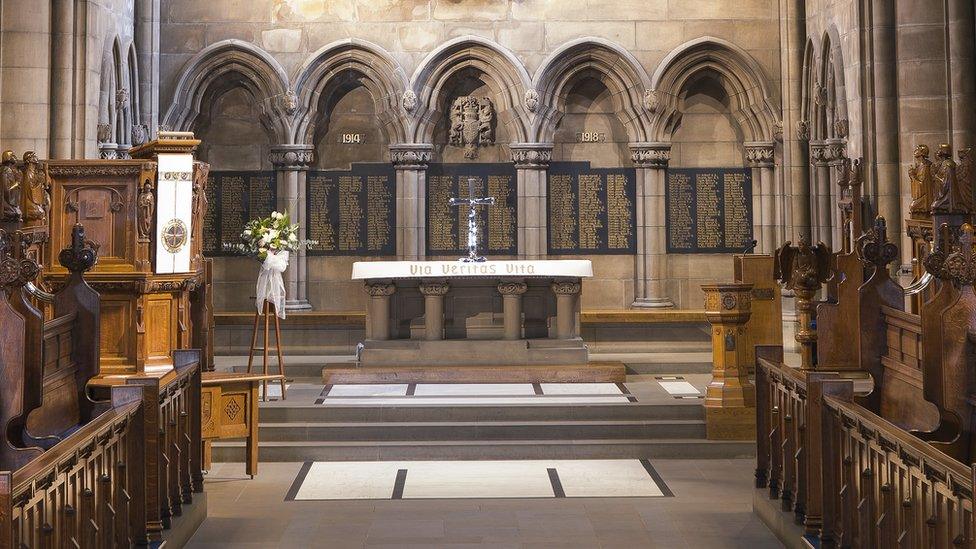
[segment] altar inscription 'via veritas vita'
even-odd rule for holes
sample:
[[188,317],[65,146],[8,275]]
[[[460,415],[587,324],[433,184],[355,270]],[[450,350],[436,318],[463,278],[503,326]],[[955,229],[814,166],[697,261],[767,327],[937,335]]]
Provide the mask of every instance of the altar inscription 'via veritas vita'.
[[592,168],[589,162],[552,162],[548,172],[548,254],[559,255],[584,254],[627,254],[636,253],[636,173],[634,168]]
[[668,169],[666,189],[667,253],[731,253],[742,252],[753,239],[752,183],[751,170],[744,168],[690,168],[686,169]]
[[225,250],[223,245],[240,243],[240,236],[245,224],[251,219],[268,216],[275,209],[277,198],[275,173],[270,171],[216,171],[209,174],[207,192],[209,205],[203,231],[203,251],[207,256],[236,255],[237,252]]
[[317,242],[308,249],[308,255],[359,256],[392,256],[396,254],[395,224],[396,220],[396,186],[395,175],[392,165],[387,163],[352,164],[350,170],[310,171],[307,176],[306,199],[306,237]]
[[473,163],[469,164],[430,164],[427,173],[426,209],[427,213],[427,255],[454,255],[467,251],[468,209],[450,206],[450,198],[468,196],[468,179],[473,177],[478,180],[476,191],[478,197],[495,197],[495,205],[479,208],[477,215],[477,225],[483,247],[481,252],[490,255],[517,255],[517,186],[515,169],[512,163]]

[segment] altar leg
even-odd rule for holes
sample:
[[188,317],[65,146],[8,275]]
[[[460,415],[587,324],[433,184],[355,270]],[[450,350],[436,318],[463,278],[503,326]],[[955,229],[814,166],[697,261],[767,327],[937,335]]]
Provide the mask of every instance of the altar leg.
[[504,339],[509,340],[515,340],[522,339],[522,296],[527,290],[527,283],[516,281],[506,281],[498,284],[497,289],[502,296],[503,300]]
[[369,304],[369,313],[370,331],[369,338],[375,340],[386,340],[390,339],[390,298],[395,291],[395,286],[391,283],[367,283],[364,288],[370,297]]
[[444,297],[449,290],[449,284],[446,282],[423,282],[419,288],[424,297],[425,339],[431,341],[443,339],[444,325]]
[[552,283],[552,290],[556,295],[556,339],[573,339],[577,337],[576,330],[576,300],[581,290],[581,284],[577,281],[562,281]]

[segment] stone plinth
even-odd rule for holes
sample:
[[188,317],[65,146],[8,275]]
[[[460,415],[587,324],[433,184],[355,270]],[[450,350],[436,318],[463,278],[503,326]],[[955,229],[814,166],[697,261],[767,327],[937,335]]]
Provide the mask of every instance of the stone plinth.
[[702,285],[705,296],[705,316],[711,325],[713,354],[713,377],[706,390],[705,402],[707,439],[750,440],[755,438],[756,402],[755,388],[748,379],[747,362],[748,351],[745,325],[751,316],[752,284],[730,283]]

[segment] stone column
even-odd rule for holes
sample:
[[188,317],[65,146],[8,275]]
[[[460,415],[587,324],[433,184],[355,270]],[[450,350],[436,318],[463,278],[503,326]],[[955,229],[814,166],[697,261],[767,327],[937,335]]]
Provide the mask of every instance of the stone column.
[[517,215],[518,255],[519,259],[544,259],[548,252],[547,229],[547,171],[552,157],[552,143],[512,143],[510,147],[511,157],[516,169],[518,201]]
[[955,150],[960,150],[966,147],[974,146],[976,135],[976,112],[973,107],[976,97],[976,75],[973,68],[976,64],[976,47],[973,37],[976,21],[974,14],[974,3],[970,0],[949,0],[945,3],[947,10],[949,54],[948,59],[950,83],[952,116],[951,121],[953,133],[952,142]]
[[793,175],[791,187],[792,192],[793,234],[787,234],[787,240],[793,240],[803,236],[812,241],[812,229],[814,222],[812,218],[812,180],[810,176],[809,137],[809,126],[807,121],[798,119],[795,130],[796,140],[794,150],[797,157],[792,161],[793,167]]
[[705,293],[705,315],[712,328],[713,367],[711,380],[707,388],[704,404],[706,415],[706,434],[708,439],[755,440],[756,398],[755,388],[748,379],[746,324],[751,316],[751,283],[703,284],[702,289]]
[[522,339],[522,296],[527,292],[527,284],[521,281],[502,281],[497,286],[498,292],[502,295],[503,303],[504,339],[509,340],[515,340]]
[[[312,162],[314,157],[314,150],[311,145],[299,144],[273,146],[269,158],[275,169],[277,182],[277,210],[289,213],[292,224],[299,224],[299,240],[307,238],[306,234],[304,173]],[[286,293],[286,310],[309,310],[311,306],[307,299],[307,263],[306,250],[302,249],[292,254],[288,268],[284,274]]]
[[576,322],[576,312],[579,295],[581,291],[581,283],[577,280],[571,280],[567,281],[557,281],[552,283],[551,288],[556,296],[556,331],[555,335],[556,339],[573,339],[577,337]]
[[387,282],[367,282],[364,287],[369,297],[369,308],[368,313],[369,321],[367,338],[373,340],[390,340],[390,299],[396,290],[395,284]]
[[776,210],[774,191],[774,144],[770,142],[750,142],[745,145],[748,160],[753,172],[753,214],[754,238],[758,240],[757,253],[770,254],[777,247],[776,236],[776,223],[774,218]]
[[813,241],[823,241],[829,248],[831,247],[830,218],[831,207],[830,202],[830,169],[829,165],[830,155],[827,144],[822,141],[815,142],[811,141],[810,146],[810,156],[814,167],[811,179],[812,195],[811,202],[813,206],[814,215],[811,220]]
[[420,284],[419,289],[424,296],[425,339],[431,341],[442,340],[444,328],[444,296],[449,292],[449,284],[445,281],[427,281]]
[[159,88],[157,84],[159,79],[159,29],[160,11],[159,0],[136,0],[134,8],[135,16],[134,42],[136,47],[136,54],[138,62],[138,83],[131,83],[133,93],[139,94],[139,108],[138,119],[147,129],[146,140],[157,134],[158,124],[159,102]]
[[50,152],[51,158],[58,159],[72,158],[72,124],[74,109],[73,84],[74,76],[73,72],[74,62],[73,56],[74,34],[74,0],[53,0],[51,7],[53,14],[51,21],[51,69]]
[[433,146],[429,144],[395,144],[390,146],[390,157],[396,171],[396,210],[397,214],[396,247],[398,257],[403,260],[423,260],[426,256],[426,170],[431,158]]
[[840,219],[839,201],[841,193],[841,183],[846,155],[846,140],[838,138],[827,139],[827,145],[829,180],[830,230],[831,242],[835,243],[836,248],[840,249],[842,245]]
[[667,275],[665,200],[665,176],[670,156],[670,143],[630,143],[631,156],[636,168],[637,205],[636,203],[637,252],[635,274],[635,301],[632,306],[638,308],[653,308],[674,307],[673,302],[667,294],[665,283]]

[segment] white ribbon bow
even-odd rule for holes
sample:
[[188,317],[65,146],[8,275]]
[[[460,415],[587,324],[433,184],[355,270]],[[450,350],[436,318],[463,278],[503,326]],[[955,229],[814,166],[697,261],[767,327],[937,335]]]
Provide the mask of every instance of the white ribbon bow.
[[289,250],[275,252],[269,251],[263,263],[257,279],[256,292],[256,307],[259,313],[263,311],[264,301],[270,302],[274,307],[278,317],[285,318],[285,288],[282,275],[287,268],[289,259]]

